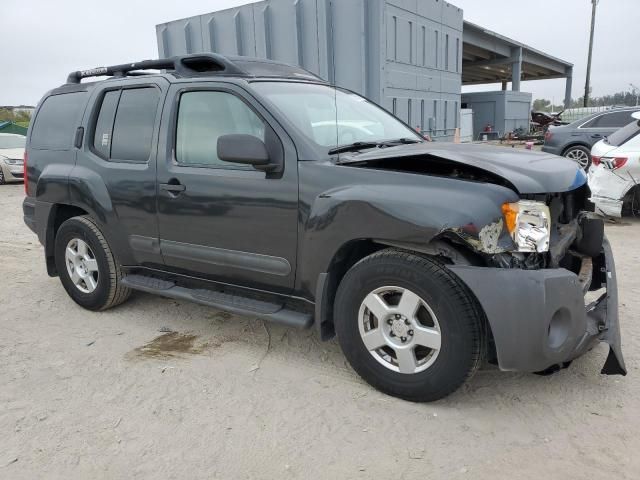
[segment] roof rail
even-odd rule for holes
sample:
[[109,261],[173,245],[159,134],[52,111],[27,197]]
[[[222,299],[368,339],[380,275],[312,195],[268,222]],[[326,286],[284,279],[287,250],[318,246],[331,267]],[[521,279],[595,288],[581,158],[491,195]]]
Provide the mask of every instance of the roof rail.
[[67,78],[67,83],[78,84],[84,78],[103,76],[109,76],[120,77],[146,74],[145,70],[171,70],[177,73],[191,75],[199,73],[210,73],[215,72],[219,74],[248,76],[248,74],[224,56],[212,53],[204,53],[170,57],[166,59],[146,60],[138,62],[90,69],[71,72]]

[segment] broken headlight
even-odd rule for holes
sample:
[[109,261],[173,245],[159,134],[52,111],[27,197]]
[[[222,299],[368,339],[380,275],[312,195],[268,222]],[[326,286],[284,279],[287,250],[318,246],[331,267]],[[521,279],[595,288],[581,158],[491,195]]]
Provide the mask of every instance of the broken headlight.
[[507,203],[503,204],[502,209],[507,229],[517,246],[519,252],[545,252],[549,250],[550,230],[550,214],[548,206],[542,202],[524,200],[514,203]]

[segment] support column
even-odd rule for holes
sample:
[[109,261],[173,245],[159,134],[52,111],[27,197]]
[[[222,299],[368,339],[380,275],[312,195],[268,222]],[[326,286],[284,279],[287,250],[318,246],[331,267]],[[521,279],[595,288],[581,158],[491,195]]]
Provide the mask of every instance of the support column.
[[506,91],[507,90],[507,86],[508,82],[506,81],[502,81],[502,91]]
[[512,66],[512,91],[520,91],[520,84],[522,69],[522,47],[516,47],[511,49],[511,57],[513,61]]
[[566,82],[565,89],[564,108],[566,109],[570,108],[571,104],[572,96],[572,79],[573,67],[568,67],[566,70]]

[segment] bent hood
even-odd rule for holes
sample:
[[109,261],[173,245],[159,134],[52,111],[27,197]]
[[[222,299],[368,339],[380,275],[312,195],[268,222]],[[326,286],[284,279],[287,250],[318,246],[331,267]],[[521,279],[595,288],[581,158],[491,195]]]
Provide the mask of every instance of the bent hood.
[[[586,183],[586,175],[576,162],[565,158],[546,153],[478,144],[460,144],[433,142],[426,142],[371,150],[360,153],[352,153],[341,155],[339,163],[349,164],[387,159],[413,157],[424,158],[425,163],[434,158],[460,165],[464,165],[479,169],[500,177],[512,185],[522,194],[555,193],[573,190]],[[394,168],[391,161],[388,168]]]

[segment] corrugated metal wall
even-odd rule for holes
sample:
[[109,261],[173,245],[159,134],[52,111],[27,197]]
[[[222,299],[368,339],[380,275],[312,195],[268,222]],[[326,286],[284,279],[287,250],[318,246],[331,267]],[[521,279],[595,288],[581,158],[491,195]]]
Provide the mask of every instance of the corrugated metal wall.
[[462,10],[441,0],[267,0],[260,2],[162,24],[156,27],[160,57],[208,51],[231,55],[243,55],[277,60],[299,65],[341,86],[359,92],[393,112],[407,122],[440,138],[452,138],[454,129],[459,125],[462,53]]

